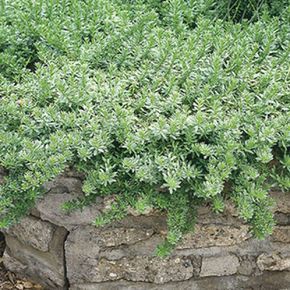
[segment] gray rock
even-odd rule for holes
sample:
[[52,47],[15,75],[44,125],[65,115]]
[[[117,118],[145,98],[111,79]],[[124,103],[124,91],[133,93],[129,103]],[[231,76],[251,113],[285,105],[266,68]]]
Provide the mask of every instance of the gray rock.
[[92,254],[91,253],[91,249],[96,249],[97,244],[97,249],[101,248],[116,247],[122,245],[132,245],[137,243],[141,241],[149,239],[154,233],[152,229],[146,229],[124,228],[125,227],[117,228],[98,228],[94,226],[82,226],[84,227],[79,227],[71,231],[66,242],[66,248],[69,253],[71,244],[75,245],[78,244],[80,248],[85,244],[88,247],[84,251],[89,251],[88,255]]
[[136,281],[153,282],[159,284],[165,283],[171,281],[183,281],[188,279],[192,277],[194,271],[199,271],[199,269],[194,269],[191,260],[187,258],[171,257],[164,259],[156,257],[137,256],[133,258],[123,258],[120,262],[120,269],[123,273],[123,278],[129,281]]
[[70,290],[142,290],[212,290],[254,290],[258,289],[265,290],[289,290],[290,280],[290,272],[265,272],[263,275],[248,277],[238,275],[219,277],[207,277],[197,280],[193,278],[182,282],[170,282],[162,285],[158,284],[137,282],[132,282],[120,280],[118,281],[97,283],[83,284],[75,284],[71,285]]
[[280,254],[278,253],[274,253],[270,254],[262,253],[257,259],[257,264],[260,270],[263,271],[267,270],[268,271],[277,271],[290,270],[290,256],[288,257],[284,257]]
[[178,244],[177,249],[196,248],[208,247],[217,246],[228,246],[240,243],[250,238],[249,229],[248,225],[222,225],[224,224],[217,225],[213,224],[209,225],[205,225],[197,224],[195,227],[194,233],[190,233],[184,236],[184,237],[180,244]]
[[79,178],[71,177],[60,175],[60,176],[51,181],[44,183],[43,187],[46,192],[53,191],[56,193],[77,193],[82,194],[82,182]]
[[11,256],[8,252],[8,251],[7,247],[3,255],[3,263],[6,269],[12,272],[17,273],[24,273],[28,266],[23,264],[15,258]]
[[276,226],[274,229],[272,236],[272,240],[276,242],[289,243],[290,243],[290,226]]
[[277,225],[283,226],[288,225],[290,225],[290,213],[287,214],[276,212],[274,216],[275,222],[276,220]]
[[[157,263],[156,257],[140,256],[132,256],[131,247],[137,249],[138,247],[142,248],[142,243],[148,242],[145,247],[149,247],[153,231],[146,229],[143,230],[139,229],[115,228],[101,229],[91,226],[79,227],[73,230],[69,235],[65,243],[66,259],[69,280],[75,283],[84,282],[107,280],[114,280],[122,277],[126,277],[131,280],[134,279],[141,279],[143,272],[144,279],[155,280],[162,279],[160,275],[153,279],[152,272],[157,271],[166,271],[166,263],[171,263],[175,266],[174,271],[178,272],[179,265],[175,261],[181,262],[184,258],[176,258],[174,263],[169,259],[164,265],[161,260]],[[187,263],[189,270],[192,266],[190,261],[184,264],[184,269],[187,269],[184,274],[188,276]],[[118,248],[111,248],[121,246],[127,246],[127,252],[121,248],[118,253]],[[128,261],[123,255],[129,254]],[[171,279],[179,279],[177,276]],[[143,267],[147,269],[144,273]],[[113,257],[113,261],[108,259]],[[191,276],[193,274],[191,269]]]
[[65,227],[67,230],[71,230],[76,227],[80,225],[86,225],[90,224],[95,220],[96,216],[100,214],[100,210],[102,207],[102,199],[100,198],[96,200],[96,204],[89,206],[85,207],[83,210],[79,209],[75,210],[71,213],[67,213],[61,208],[64,203],[73,199],[79,197],[79,194],[59,193],[52,193],[47,194],[41,199],[36,203],[36,208],[42,220],[48,221],[56,225]]
[[164,240],[164,238],[157,234],[152,235],[149,239],[143,240],[137,243],[129,245],[123,245],[119,247],[115,248],[111,248],[103,249],[100,251],[99,256],[101,258],[105,258],[111,260],[115,260],[120,259],[127,256],[127,257],[136,256],[146,256],[150,257],[155,255],[155,251],[157,246],[161,244]]
[[153,215],[148,215],[134,216],[130,215],[125,217],[125,218],[115,223],[114,222],[114,226],[121,227],[131,228],[133,227],[139,229],[153,229],[155,233],[156,232],[159,232],[164,234],[165,236],[167,229],[166,215],[162,214],[155,214]]
[[31,216],[28,216],[21,219],[19,223],[9,228],[6,232],[10,235],[17,238],[21,243],[29,245],[41,251],[45,252],[49,250],[49,245],[52,240],[55,229],[53,225]]
[[21,276],[25,276],[29,277],[34,281],[38,282],[45,286],[49,289],[63,289],[66,283],[64,265],[63,263],[64,259],[63,254],[61,255],[59,251],[54,251],[53,253],[40,251],[30,246],[22,244],[18,240],[13,237],[6,235],[6,241],[8,246],[6,250],[6,254],[4,257],[4,265],[10,270]]
[[86,265],[92,264],[94,268],[95,262],[98,258],[100,250],[100,246],[98,243],[98,236],[99,232],[96,228],[91,226],[86,227],[81,227],[74,230],[69,234],[65,243],[66,262],[67,272],[67,276],[70,282],[75,281],[77,282],[85,280],[88,275],[90,276],[89,272],[88,274],[82,272],[86,270]]
[[[112,281],[123,279],[130,281],[139,281],[150,282],[160,284],[172,281],[181,281],[189,279],[194,275],[194,271],[199,271],[199,269],[194,269],[191,260],[187,258],[173,257],[164,259],[156,257],[136,256],[137,257],[123,258],[119,260],[114,260],[87,258],[82,264],[78,264],[78,268],[75,267],[74,271],[68,272],[68,278],[71,284],[95,282]],[[70,269],[74,268],[72,264],[68,264]]]
[[129,245],[134,244],[140,241],[145,240],[151,237],[154,233],[152,229],[139,230],[134,228],[111,228],[99,231],[98,240],[99,238],[99,244],[104,247],[114,247],[119,246],[123,244]]
[[274,209],[275,212],[286,213],[290,213],[290,196],[289,192],[284,192],[286,193],[275,191],[277,192],[271,192],[271,197],[275,200],[276,204],[275,208]]
[[247,257],[242,257],[242,260],[240,262],[240,267],[238,269],[238,273],[242,275],[249,276],[254,273],[254,272],[256,269],[255,257],[249,256],[245,256]]
[[197,209],[197,214],[198,218],[197,219],[199,223],[204,224],[222,224],[227,225],[238,224],[242,222],[239,218],[238,220],[238,214],[237,210],[231,202],[226,202],[224,212],[220,213],[214,213],[210,207],[208,206],[202,206]]
[[226,256],[214,257],[210,257],[204,258],[202,259],[202,263],[200,275],[201,277],[212,276],[221,276],[232,275],[237,273],[239,265],[240,267],[239,259],[234,255],[224,255]]
[[77,169],[71,168],[66,168],[62,174],[61,175],[61,176],[66,177],[72,177],[76,178],[80,180],[83,180],[85,178],[85,174],[76,170]]

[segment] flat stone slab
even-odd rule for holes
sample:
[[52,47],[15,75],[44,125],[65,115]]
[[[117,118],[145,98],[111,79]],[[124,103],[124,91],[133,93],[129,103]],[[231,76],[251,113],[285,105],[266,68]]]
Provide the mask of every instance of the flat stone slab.
[[68,230],[72,230],[78,226],[83,225],[85,226],[92,223],[100,213],[100,209],[102,208],[102,198],[97,199],[97,203],[91,206],[86,206],[83,210],[77,209],[70,213],[66,213],[62,208],[62,205],[66,202],[70,201],[75,198],[79,197],[79,194],[69,193],[56,193],[52,192],[47,194],[41,199],[36,203],[36,208],[39,213],[40,218],[43,220],[48,221],[56,225],[64,227]]
[[131,245],[143,240],[145,240],[149,238],[153,235],[154,231],[149,229],[140,230],[133,228],[110,228],[103,230],[99,231],[98,240],[99,245],[100,245],[104,247],[114,247],[119,246],[124,244],[129,245]]
[[109,282],[82,284],[72,284],[69,290],[141,290],[246,290],[250,289],[257,290],[255,289],[274,290],[289,290],[290,280],[290,275],[285,275],[285,272],[266,272],[257,276],[247,277],[240,275],[236,275],[220,277],[205,277],[201,279],[191,279],[180,282],[170,282],[162,285],[158,284],[138,282],[131,282],[122,280]]
[[194,233],[190,233],[185,235],[181,242],[177,245],[177,249],[196,248],[208,247],[217,246],[228,246],[240,243],[250,238],[249,229],[248,225],[217,225],[213,224],[207,225],[197,224],[195,227]]
[[240,265],[239,260],[236,255],[224,255],[226,256],[216,257],[207,257],[203,258],[202,263],[200,275],[201,277],[212,276],[224,276],[236,274]]
[[87,257],[84,263],[75,265],[75,266],[68,261],[68,276],[70,283],[74,284],[81,283],[96,282],[113,281],[122,279],[138,282],[138,281],[149,282],[159,284],[165,283],[171,281],[183,281],[191,278],[197,270],[193,268],[193,264],[189,258],[181,257],[172,257],[164,259],[156,257],[137,256],[133,257],[127,258],[126,257],[119,260],[108,260],[104,258],[99,259],[89,258]]

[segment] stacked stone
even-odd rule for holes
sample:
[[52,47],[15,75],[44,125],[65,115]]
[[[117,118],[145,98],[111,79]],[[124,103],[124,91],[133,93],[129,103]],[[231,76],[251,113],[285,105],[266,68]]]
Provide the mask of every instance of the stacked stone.
[[100,212],[109,207],[114,197],[102,199],[98,198],[93,206],[66,215],[61,209],[62,203],[81,195],[82,177],[69,171],[57,179],[44,185],[48,192],[37,204],[36,208],[18,224],[10,228],[5,234],[7,246],[4,256],[4,264],[10,270],[19,274],[28,276],[50,289],[93,290],[122,289],[138,290],[153,289],[167,290],[174,289],[194,289],[198,290],[209,289],[290,289],[290,194],[272,193],[278,204],[275,210],[278,224],[275,228],[272,236],[262,241],[252,238],[248,226],[238,219],[232,204],[227,204],[225,211],[222,215],[215,215],[206,207],[200,208],[195,233],[187,234],[171,256],[164,259],[154,256],[154,249],[163,241],[166,234],[166,219],[162,214],[149,210],[146,215],[139,215],[131,209],[129,216],[120,222],[99,229],[91,223]]

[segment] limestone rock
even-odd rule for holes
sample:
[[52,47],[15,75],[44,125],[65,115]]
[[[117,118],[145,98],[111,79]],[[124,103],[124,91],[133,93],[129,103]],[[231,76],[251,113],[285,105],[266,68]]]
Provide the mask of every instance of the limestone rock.
[[61,176],[66,177],[71,177],[76,178],[80,180],[83,180],[85,178],[85,174],[82,172],[80,172],[73,168],[67,167],[64,171],[61,175]]
[[256,266],[255,259],[253,256],[247,256],[242,258],[240,262],[240,267],[238,269],[238,273],[242,275],[249,276],[256,270]]
[[61,207],[64,203],[80,196],[78,194],[60,193],[52,193],[47,194],[40,200],[36,203],[36,208],[42,220],[48,221],[59,226],[62,226],[69,230],[70,230],[80,225],[86,225],[91,224],[98,214],[100,214],[100,210],[102,207],[102,199],[100,198],[96,199],[96,203],[90,206],[86,206],[83,210],[79,209],[75,210],[69,214],[64,211]]
[[123,245],[116,248],[114,247],[107,248],[102,250],[99,254],[100,259],[101,258],[106,258],[110,260],[115,260],[120,259],[124,257],[139,256],[155,256],[155,251],[158,245],[160,245],[163,241],[164,243],[164,237],[163,237],[159,235],[155,234],[148,239],[146,239],[134,244],[128,245],[123,244]]
[[142,213],[133,208],[134,207],[129,206],[127,209],[128,214],[135,216],[148,215],[150,215],[156,213],[156,210],[153,209],[153,207],[147,207]]
[[81,279],[82,275],[83,268],[88,264],[94,264],[94,261],[98,258],[100,250],[100,246],[98,243],[98,236],[99,232],[96,228],[91,226],[81,227],[74,230],[69,234],[65,242],[66,263],[67,267],[67,274],[69,278],[72,278],[77,280]]
[[84,227],[80,227],[74,230],[70,233],[66,242],[66,246],[69,250],[71,244],[79,244],[80,249],[84,245],[90,246],[84,250],[88,251],[87,255],[91,254],[91,248],[95,249],[97,244],[97,248],[102,247],[104,248],[109,247],[114,247],[122,245],[132,245],[140,241],[145,240],[151,237],[154,233],[152,229],[144,229],[144,230],[132,228],[123,228],[125,227],[117,228],[109,228],[105,229],[99,228],[92,226],[86,226]]
[[130,281],[136,281],[150,282],[160,284],[172,281],[181,281],[189,279],[194,275],[194,271],[198,269],[194,269],[191,260],[187,258],[177,257],[172,257],[164,259],[156,257],[138,256],[135,257],[125,258],[118,260],[97,259],[89,258],[86,259],[86,263],[80,264],[78,265],[82,267],[75,268],[75,272],[69,272],[68,277],[71,284],[94,282],[113,281],[123,279]]
[[274,229],[272,236],[272,240],[276,242],[290,243],[290,226],[276,226]]
[[263,271],[267,270],[268,271],[277,271],[290,270],[290,256],[288,257],[284,257],[281,255],[277,253],[268,254],[266,253],[262,253],[257,259],[257,264],[260,270]]
[[29,245],[39,250],[44,252],[49,250],[49,245],[53,237],[53,234],[56,228],[51,224],[47,222],[41,221],[41,220],[31,216],[28,216],[21,219],[19,223],[9,228],[6,232],[10,235],[17,238],[21,243]]
[[6,249],[3,255],[3,263],[6,269],[12,272],[17,273],[24,273],[27,267],[28,266],[23,264],[15,258],[13,257],[9,254],[7,249]]
[[247,277],[239,275],[235,275],[222,277],[205,277],[201,279],[191,279],[180,282],[170,282],[163,285],[150,283],[134,282],[130,282],[121,280],[109,282],[86,284],[71,285],[70,290],[142,290],[259,290],[289,290],[290,278],[289,272],[265,272],[265,273],[257,276]]
[[211,224],[213,225],[208,225],[196,224],[194,233],[190,233],[184,236],[182,243],[178,244],[177,249],[196,248],[216,246],[228,246],[240,243],[250,238],[249,229],[248,225],[219,225]]
[[29,277],[34,281],[38,282],[47,287],[47,289],[63,289],[66,283],[65,277],[65,273],[63,261],[64,257],[59,251],[47,252],[43,252],[36,249],[28,245],[21,244],[17,239],[11,236],[6,235],[6,241],[8,246],[4,258],[4,263],[7,268],[12,271],[21,276],[25,276]]
[[235,208],[233,203],[229,201],[226,201],[224,211],[221,213],[214,213],[212,209],[208,206],[202,206],[197,209],[198,222],[202,224],[219,224],[230,225],[238,223],[240,223],[243,221],[238,219],[239,213],[238,215],[238,210]]
[[119,221],[113,224],[116,226],[121,227],[131,228],[133,227],[137,229],[152,229],[156,232],[166,232],[167,228],[166,215],[162,214],[156,214],[152,215],[147,215],[135,216],[131,215],[127,216],[120,221]]
[[51,181],[44,183],[43,187],[46,192],[52,191],[52,190],[56,193],[82,193],[82,181],[78,178],[72,177],[68,177],[61,175],[60,176]]
[[[69,234],[65,244],[66,260],[68,271],[68,276],[73,279],[84,279],[82,278],[88,272],[89,277],[94,277],[98,274],[91,273],[95,268],[98,263],[98,260],[102,257],[107,258],[106,254],[106,250],[109,258],[121,259],[126,253],[131,255],[131,247],[138,248],[139,243],[148,240],[144,247],[149,247],[150,241],[149,239],[153,236],[153,229],[147,229],[123,228],[125,227],[117,228],[100,229],[93,226],[88,226],[84,227],[79,227],[75,229]],[[120,245],[128,246],[128,251],[119,252],[117,248],[110,248],[113,247],[119,247]],[[112,254],[111,251],[116,251],[119,253]],[[90,281],[88,277],[84,280]]]
[[111,228],[113,229],[109,229],[100,231],[98,238],[99,239],[99,243],[101,246],[108,247],[118,246],[124,244],[129,244],[127,245],[133,244],[142,240],[147,239],[152,236],[154,232],[153,231],[152,229],[144,230],[140,230],[133,228]]
[[228,200],[228,201],[225,202],[225,205],[224,214],[229,215],[236,217],[240,216],[239,215],[239,213],[237,207],[236,208],[233,202]]
[[290,193],[276,192],[272,192],[271,195],[271,197],[275,200],[276,204],[274,211],[277,212],[286,213],[290,213]]
[[206,257],[202,259],[202,262],[200,275],[201,277],[212,276],[221,276],[232,275],[236,273],[237,273],[238,267],[240,266],[239,259],[234,255],[224,255],[226,256],[214,257]]
[[278,212],[276,212],[274,216],[275,222],[276,220],[277,225],[283,226],[288,225],[290,225],[290,213],[286,214]]

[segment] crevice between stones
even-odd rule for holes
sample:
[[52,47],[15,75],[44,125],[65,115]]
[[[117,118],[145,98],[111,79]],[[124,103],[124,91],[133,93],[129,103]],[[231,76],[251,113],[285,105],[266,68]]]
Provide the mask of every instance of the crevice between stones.
[[69,290],[70,286],[69,280],[67,276],[67,271],[66,254],[65,246],[69,233],[70,235],[70,231],[67,231],[67,232],[64,238],[63,245],[63,259],[64,275],[64,279],[65,283],[64,286],[64,290]]
[[5,250],[6,246],[5,238],[4,233],[0,231],[0,256],[1,258]]

